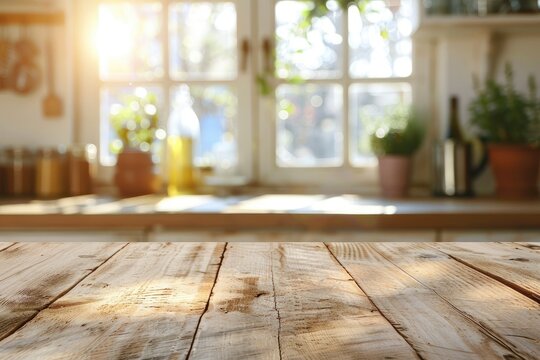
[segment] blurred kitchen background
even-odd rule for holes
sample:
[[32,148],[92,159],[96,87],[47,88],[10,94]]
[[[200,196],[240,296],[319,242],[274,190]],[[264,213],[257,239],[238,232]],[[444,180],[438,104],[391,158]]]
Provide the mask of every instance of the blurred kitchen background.
[[[468,106],[475,97],[475,80],[482,85],[486,77],[504,81],[506,63],[512,67],[515,90],[526,93],[530,74],[540,80],[540,19],[538,0],[375,0],[353,1],[235,0],[180,1],[172,0],[111,1],[89,0],[0,0],[0,143],[4,164],[12,162],[14,148],[23,147],[31,152],[28,159],[63,157],[65,152],[89,158],[96,181],[92,191],[112,191],[117,155],[128,145],[151,153],[154,173],[152,191],[165,193],[172,173],[165,160],[176,157],[171,150],[173,136],[189,136],[195,140],[190,149],[197,172],[185,181],[197,183],[201,193],[205,186],[256,187],[378,194],[377,161],[369,146],[370,124],[396,104],[412,104],[425,124],[425,138],[414,158],[412,194],[432,194],[434,178],[432,160],[435,143],[448,136],[451,96],[458,96],[457,118],[467,139],[477,136],[470,125]],[[487,167],[474,182],[475,193],[490,196],[495,189],[491,172]],[[475,153],[472,161],[479,162],[481,156]],[[130,116],[138,121],[123,121]]]

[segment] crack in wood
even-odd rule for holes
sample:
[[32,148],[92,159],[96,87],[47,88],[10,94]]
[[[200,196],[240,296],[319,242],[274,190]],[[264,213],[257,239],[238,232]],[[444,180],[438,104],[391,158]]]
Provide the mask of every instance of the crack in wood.
[[[474,265],[460,258],[448,253],[441,249],[435,248],[437,250],[447,255],[452,259],[462,264],[495,280],[529,298],[539,304],[540,304],[540,294],[537,294],[529,290],[524,288],[519,285],[490,272]],[[508,259],[511,260],[516,260],[514,259]]]
[[0,252],[4,251],[11,248],[12,247],[16,245],[17,245],[17,243],[13,243],[3,248],[0,248]]
[[277,339],[278,343],[279,356],[280,360],[282,359],[281,335],[281,328],[282,326],[281,321],[281,317],[279,309],[277,305],[277,297],[274,276],[274,253],[273,248],[272,246],[270,257],[271,255],[271,277],[273,292],[274,308],[276,312],[278,321],[278,335]]
[[207,312],[209,308],[212,297],[214,294],[214,289],[218,280],[220,272],[222,266],[226,251],[227,251],[228,242],[226,242],[223,249],[218,266],[214,280],[207,299],[205,307],[198,320],[192,339],[190,346],[185,359],[189,359],[191,355],[202,320],[204,316]]
[[[484,324],[479,320],[478,321],[467,313],[461,310],[434,289],[423,282],[419,279],[408,272],[390,259],[383,253],[373,246],[373,248],[376,252],[385,259],[394,265],[406,274],[428,289],[430,289],[437,296],[445,302],[451,307],[460,315],[467,320],[478,327],[481,332],[492,339],[498,343],[506,349],[511,352],[519,359],[525,359],[527,358],[518,353],[514,349],[516,348],[514,344],[505,340],[505,339],[500,337],[497,333],[488,326]],[[437,251],[446,256],[448,256],[447,254],[434,247],[430,244],[427,245],[433,248],[436,252]]]
[[82,276],[79,280],[75,282],[68,288],[61,292],[50,301],[39,308],[37,310],[34,314],[21,323],[16,327],[7,333],[0,337],[0,342],[6,339],[15,333],[27,324],[29,323],[43,311],[51,307],[55,302],[59,300],[96,271],[129,245],[129,243],[126,243],[122,246],[107,258],[94,268],[89,269],[88,274]]
[[400,331],[401,325],[397,324],[390,320],[384,312],[379,308],[368,294],[362,288],[358,282],[354,278],[347,268],[343,264],[332,251],[327,243],[324,243],[324,245],[332,257],[347,274],[360,290],[364,294],[371,304],[379,313],[394,329],[404,340],[411,348],[420,360],[425,360],[425,358],[421,355],[419,351],[410,341],[406,335],[402,333],[402,328]]

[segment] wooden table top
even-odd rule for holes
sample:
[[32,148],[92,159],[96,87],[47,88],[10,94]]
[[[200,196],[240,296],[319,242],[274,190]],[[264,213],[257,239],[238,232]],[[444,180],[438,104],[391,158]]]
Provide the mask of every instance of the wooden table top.
[[0,359],[131,359],[135,358],[184,359],[534,359],[540,358],[540,243],[253,243],[103,243],[0,243]]
[[152,195],[123,199],[91,195],[51,200],[6,201],[0,204],[0,229],[59,228],[115,229],[120,228],[151,229],[155,227],[191,229],[215,229],[242,230],[247,229],[290,228],[314,230],[353,229],[517,229],[540,229],[540,201],[502,201],[494,199],[441,199],[427,198],[393,199],[371,198],[354,195],[266,194],[220,197],[209,195],[190,195],[171,197]]

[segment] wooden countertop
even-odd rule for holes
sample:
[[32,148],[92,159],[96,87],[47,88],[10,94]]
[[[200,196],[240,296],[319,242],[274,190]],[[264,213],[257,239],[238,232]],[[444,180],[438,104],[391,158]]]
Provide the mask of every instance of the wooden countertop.
[[198,242],[190,243],[0,243],[0,359],[103,359],[108,358],[241,359],[513,359],[540,359],[540,243],[241,243]]
[[197,195],[170,197],[153,195],[124,199],[117,199],[92,195],[47,201],[31,200],[0,204],[0,229],[59,228],[97,228],[101,229],[124,228],[151,229],[157,227],[191,229],[229,229],[290,228],[316,230],[349,229],[465,229],[469,228],[484,229],[540,229],[540,201],[530,201],[514,202],[489,199],[438,199],[428,198],[393,200],[363,197],[355,195],[307,195],[273,194],[271,195],[219,197],[208,195]]

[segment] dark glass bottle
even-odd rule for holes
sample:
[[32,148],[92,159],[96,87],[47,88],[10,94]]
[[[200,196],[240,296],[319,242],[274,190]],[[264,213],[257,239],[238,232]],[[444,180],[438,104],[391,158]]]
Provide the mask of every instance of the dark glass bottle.
[[450,100],[450,114],[448,128],[447,138],[456,142],[465,142],[465,138],[463,134],[460,123],[459,114],[459,101],[457,96],[452,96]]

